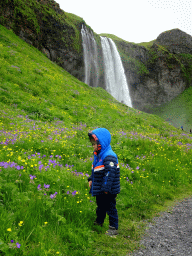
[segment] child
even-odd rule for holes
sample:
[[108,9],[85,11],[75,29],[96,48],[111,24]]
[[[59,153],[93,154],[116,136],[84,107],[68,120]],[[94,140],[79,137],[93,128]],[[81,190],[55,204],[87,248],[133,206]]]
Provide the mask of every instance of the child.
[[91,187],[90,192],[92,196],[96,196],[96,200],[97,206],[96,213],[97,217],[94,224],[102,226],[107,213],[109,216],[109,229],[106,234],[112,236],[118,234],[118,216],[116,206],[116,197],[119,192],[120,194],[120,171],[118,163],[117,155],[113,152],[110,144],[111,140],[111,134],[107,129],[103,128],[99,128],[94,130],[90,133],[88,133],[89,138],[94,150],[94,160],[92,166],[92,175],[88,179],[89,183],[89,187]]

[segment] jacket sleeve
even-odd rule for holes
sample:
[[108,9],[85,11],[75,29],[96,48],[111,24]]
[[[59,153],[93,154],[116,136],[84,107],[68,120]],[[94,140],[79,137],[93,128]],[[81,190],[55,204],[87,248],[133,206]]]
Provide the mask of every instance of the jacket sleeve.
[[105,172],[103,179],[104,179],[102,186],[101,191],[107,192],[111,192],[112,185],[117,169],[117,161],[116,157],[112,156],[108,156],[104,159],[103,164],[104,162]]
[[[91,175],[88,179],[88,183],[90,181],[92,181],[92,173]],[[93,163],[92,165],[92,172],[93,170]]]

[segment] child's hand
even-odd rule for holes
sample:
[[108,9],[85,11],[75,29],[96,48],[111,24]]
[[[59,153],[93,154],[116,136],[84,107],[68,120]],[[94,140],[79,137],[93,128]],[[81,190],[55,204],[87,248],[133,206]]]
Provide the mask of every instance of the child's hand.
[[89,187],[91,187],[92,183],[92,181],[89,181]]

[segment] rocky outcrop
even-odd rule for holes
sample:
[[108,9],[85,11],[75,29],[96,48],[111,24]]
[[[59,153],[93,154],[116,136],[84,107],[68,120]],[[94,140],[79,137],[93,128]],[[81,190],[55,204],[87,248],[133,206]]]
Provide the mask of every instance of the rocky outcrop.
[[80,32],[81,27],[84,22],[81,18],[71,14],[65,13],[54,0],[26,0],[18,1],[8,0],[3,2],[0,8],[0,23],[9,29],[11,29],[21,38],[41,51],[51,60],[55,62],[81,81],[84,74],[84,68],[82,48]]
[[185,53],[186,54],[192,54],[192,37],[184,32],[178,29],[175,29],[161,33],[157,38],[156,41],[157,44],[165,46],[169,51],[170,53],[177,54]]
[[133,107],[143,111],[151,113],[154,107],[158,107],[162,104],[170,101],[183,92],[187,88],[192,85],[192,37],[179,29],[175,29],[170,31],[160,34],[151,47],[147,49],[145,47],[129,43],[115,41],[121,54],[129,87]]

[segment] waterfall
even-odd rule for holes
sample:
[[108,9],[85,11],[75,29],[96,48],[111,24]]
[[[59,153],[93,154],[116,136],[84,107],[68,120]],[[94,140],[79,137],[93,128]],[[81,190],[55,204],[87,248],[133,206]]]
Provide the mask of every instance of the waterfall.
[[132,107],[131,98],[130,98],[128,86],[123,66],[120,55],[119,54],[115,44],[112,39],[104,37],[99,37],[101,38],[101,42],[103,54],[104,62],[105,74],[106,90],[116,99],[120,102],[122,102],[127,105],[131,107]]
[[89,85],[93,87],[97,87],[98,85],[99,72],[98,71],[98,60],[97,45],[92,32],[92,30],[90,33],[86,27],[87,26],[82,27],[81,32],[83,44],[84,61],[85,67],[85,77],[84,82]]
[[[128,106],[132,107],[131,98],[130,98],[128,86],[124,70],[120,55],[119,54],[115,44],[112,39],[104,37],[100,37],[101,39],[101,44],[102,48],[103,56],[98,56],[98,51],[96,42],[92,31],[90,31],[83,25],[81,31],[83,48],[85,71],[85,77],[84,82],[89,85],[93,87],[99,86],[105,88],[107,92],[108,92],[117,100],[127,105]],[[102,61],[98,62],[98,58],[103,60],[104,67],[101,66],[101,62]],[[99,69],[104,70],[104,75],[99,73]],[[103,81],[105,77],[105,82]]]

